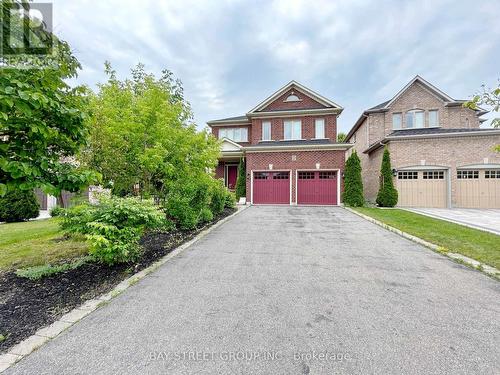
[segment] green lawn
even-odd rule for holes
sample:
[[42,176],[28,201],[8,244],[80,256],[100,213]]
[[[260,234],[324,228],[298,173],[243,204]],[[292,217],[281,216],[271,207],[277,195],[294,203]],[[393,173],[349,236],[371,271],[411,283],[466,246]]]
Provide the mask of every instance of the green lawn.
[[48,219],[46,220],[33,221],[22,223],[0,224],[0,271],[10,269],[46,264],[73,258],[78,257],[87,253],[87,246],[84,241],[66,240],[62,240],[63,234],[59,228],[58,219]]
[[355,210],[366,215],[374,218],[396,228],[444,248],[448,251],[464,255],[500,269],[500,236],[441,220],[428,217],[403,210],[395,209],[363,208],[356,208]]

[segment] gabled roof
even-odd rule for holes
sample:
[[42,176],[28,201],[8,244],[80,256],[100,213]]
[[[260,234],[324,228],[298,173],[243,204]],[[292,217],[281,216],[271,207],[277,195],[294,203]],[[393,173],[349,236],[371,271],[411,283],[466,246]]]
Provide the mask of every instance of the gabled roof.
[[238,116],[220,119],[216,120],[212,120],[207,122],[208,125],[217,124],[231,124],[244,123],[248,123],[250,122],[247,116],[245,115],[243,116]]
[[[415,83],[419,83],[432,94],[444,102],[444,106],[461,106],[466,100],[458,100],[454,99],[430,83],[417,74],[413,79],[400,90],[393,98],[368,109],[363,112],[347,135],[345,140],[349,140],[356,131],[361,125],[369,113],[386,112],[395,101]],[[479,107],[475,110],[477,116],[481,116],[489,112]]]
[[282,87],[251,110],[247,113],[250,114],[260,111],[287,91],[293,87],[295,89],[327,107],[338,109],[342,110],[343,108],[334,102],[313,91],[297,82],[293,80],[289,82],[289,83]]

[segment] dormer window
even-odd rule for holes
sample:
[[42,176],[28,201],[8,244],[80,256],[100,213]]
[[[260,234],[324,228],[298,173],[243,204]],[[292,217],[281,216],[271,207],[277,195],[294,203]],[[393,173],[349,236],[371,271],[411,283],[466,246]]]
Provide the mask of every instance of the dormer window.
[[283,101],[285,102],[297,102],[302,100],[292,91],[288,97]]

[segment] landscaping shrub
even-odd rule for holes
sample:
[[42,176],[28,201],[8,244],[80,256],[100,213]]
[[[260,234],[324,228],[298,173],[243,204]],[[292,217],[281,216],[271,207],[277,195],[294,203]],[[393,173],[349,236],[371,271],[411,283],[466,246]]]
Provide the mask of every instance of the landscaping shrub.
[[168,217],[175,221],[180,228],[185,230],[195,228],[201,220],[202,210],[210,206],[210,200],[211,196],[210,192],[213,179],[208,175],[202,174],[199,176],[186,176],[185,178],[175,181],[170,188],[170,192],[167,197],[165,207]]
[[236,204],[236,199],[235,194],[230,191],[226,189],[225,194],[225,207],[228,208],[235,208]]
[[361,167],[360,160],[355,150],[347,160],[344,175],[345,175],[344,186],[345,187],[344,192],[343,198],[344,204],[348,206],[359,207],[364,205],[363,186],[361,174]]
[[245,163],[243,158],[241,158],[239,164],[238,171],[238,175],[236,185],[236,199],[238,200],[242,197],[246,197],[246,170]]
[[0,221],[11,222],[19,222],[38,217],[39,215],[40,206],[33,191],[31,190],[11,190],[2,197],[0,199]]
[[57,206],[54,206],[50,211],[51,218],[52,217],[59,217],[64,215],[65,209],[61,207]]
[[213,215],[214,216],[218,215],[223,212],[225,205],[225,199],[227,190],[222,180],[214,180],[213,185],[211,191],[210,210]]
[[210,209],[208,208],[203,208],[200,215],[200,222],[205,223],[212,221],[214,217],[214,215]]
[[103,263],[112,264],[133,261],[140,255],[140,248],[138,242],[145,230],[161,229],[167,230],[172,228],[172,222],[167,220],[166,216],[152,201],[135,198],[123,198],[114,197],[101,199],[100,205],[84,204],[67,209],[63,217],[62,228],[72,234],[84,234],[90,243],[90,254]]
[[50,264],[31,267],[16,270],[16,275],[20,277],[27,278],[31,280],[39,280],[45,277],[70,270],[75,269],[88,262],[92,258],[88,257],[82,257],[72,262],[56,265],[50,265]]
[[387,147],[385,147],[383,157],[381,168],[381,175],[380,186],[376,201],[377,204],[382,207],[393,207],[397,204],[398,200],[398,193],[394,186],[393,182],[392,169],[390,159],[390,155],[389,151]]

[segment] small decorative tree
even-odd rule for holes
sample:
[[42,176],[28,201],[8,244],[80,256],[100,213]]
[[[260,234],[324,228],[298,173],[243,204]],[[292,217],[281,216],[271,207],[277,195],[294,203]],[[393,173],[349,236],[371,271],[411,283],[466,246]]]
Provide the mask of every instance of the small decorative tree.
[[33,191],[31,190],[23,190],[18,189],[14,190],[10,190],[2,197],[0,197],[0,221],[13,222],[19,222],[38,217],[40,207]]
[[241,158],[240,161],[238,168],[238,175],[236,185],[236,197],[238,200],[242,197],[246,197],[246,170],[245,163],[243,158]]
[[355,150],[350,156],[346,162],[346,165],[344,173],[345,177],[344,182],[344,192],[343,201],[347,206],[360,207],[364,205],[363,186],[361,174],[361,167],[360,160]]
[[393,207],[397,204],[398,200],[398,193],[394,186],[393,182],[392,169],[390,159],[390,155],[389,151],[387,147],[385,147],[383,157],[381,168],[381,175],[380,186],[376,201],[377,204],[382,207]]
[[340,131],[337,135],[337,142],[340,143],[344,143],[346,140],[347,135],[345,133],[341,132]]

